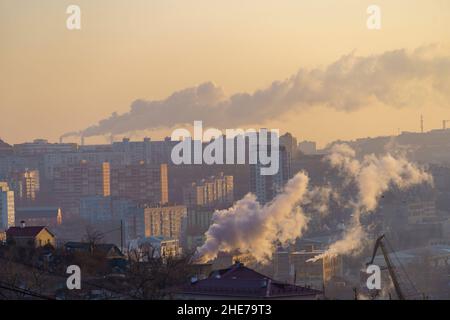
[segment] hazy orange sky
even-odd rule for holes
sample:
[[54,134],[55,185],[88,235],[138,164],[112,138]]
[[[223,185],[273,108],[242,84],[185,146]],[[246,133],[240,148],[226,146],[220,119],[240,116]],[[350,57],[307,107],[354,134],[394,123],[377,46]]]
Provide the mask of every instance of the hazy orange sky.
[[[154,100],[163,99],[175,91],[209,81],[221,86],[230,95],[239,92],[250,92],[268,87],[273,81],[286,79],[302,68],[326,66],[354,50],[358,55],[365,56],[403,48],[412,49],[432,43],[448,44],[450,40],[450,0],[313,0],[221,0],[70,0],[0,0],[0,138],[10,143],[17,143],[38,138],[46,138],[55,142],[65,132],[84,129],[115,112],[121,114],[129,111],[131,103],[137,99]],[[422,113],[425,119],[425,129],[439,128],[443,119],[450,119],[450,107],[426,105],[400,109],[378,104],[352,112],[338,111],[321,106],[287,114],[280,118],[264,122],[257,125],[290,131],[300,139],[316,140],[322,145],[331,140],[393,134],[401,130],[419,130],[419,118]],[[66,8],[70,3],[81,6],[82,29],[73,31],[66,30]],[[367,7],[371,4],[380,5],[382,12],[382,29],[378,31],[366,29]],[[103,137],[87,139],[87,143],[104,141]],[[167,133],[158,131],[154,138]],[[134,133],[137,139],[145,133]]]

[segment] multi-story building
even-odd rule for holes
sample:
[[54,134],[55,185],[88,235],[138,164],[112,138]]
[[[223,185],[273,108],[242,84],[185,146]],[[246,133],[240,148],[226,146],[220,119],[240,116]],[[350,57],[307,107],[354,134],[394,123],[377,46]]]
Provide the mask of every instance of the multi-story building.
[[289,132],[281,136],[280,137],[280,145],[284,146],[286,149],[286,150],[290,156],[294,155],[296,152],[298,147],[297,144],[297,139]]
[[55,153],[51,153],[43,155],[42,174],[42,178],[49,180],[54,180],[55,170],[60,167],[77,165],[83,161],[93,164],[100,164],[107,162],[113,167],[120,166],[125,164],[125,157],[124,153],[111,151],[110,148],[103,148],[104,144],[99,146],[81,146],[79,151],[75,152]]
[[255,194],[259,202],[263,204],[269,202],[281,191],[285,184],[289,179],[291,175],[290,170],[290,158],[284,146],[280,146],[278,156],[279,154],[279,168],[278,172],[272,175],[262,175],[261,170],[264,166],[259,163],[254,165],[250,166],[251,170],[250,175],[250,188],[251,192]]
[[290,261],[289,256],[289,252],[286,250],[279,250],[273,254],[273,258],[274,278],[276,280],[286,282],[292,282],[292,273]]
[[127,199],[114,198],[110,196],[89,196],[80,198],[80,216],[88,222],[92,224],[116,221],[125,220],[128,214],[136,208],[136,204],[132,201]]
[[129,199],[134,201],[138,204],[166,204],[168,201],[168,172],[166,164],[156,165],[147,164],[143,161],[136,164],[123,166],[112,169],[111,182],[111,194],[115,197]]
[[8,184],[5,182],[0,182],[0,229],[5,230],[14,225],[15,221],[15,209],[14,196],[14,192],[10,190]]
[[142,141],[131,141],[128,138],[124,138],[121,142],[114,142],[111,149],[115,152],[119,152],[124,153],[126,165],[134,164],[143,161],[146,163],[156,165],[166,163],[171,164],[171,152],[174,145],[178,143],[177,141],[171,141],[170,138],[166,138],[162,141],[152,141],[150,138],[146,138]]
[[0,156],[9,155],[13,153],[13,149],[11,145],[7,144],[7,143],[0,139]]
[[147,207],[143,208],[145,231],[145,237],[158,236],[162,236],[175,239],[183,240],[184,236],[186,223],[187,209],[185,206],[174,206],[168,205],[166,206],[161,206]]
[[211,208],[203,207],[188,207],[187,212],[186,233],[186,237],[185,248],[190,252],[194,251],[197,247],[202,245],[205,240],[205,233],[209,228],[212,223],[212,220],[215,210]]
[[339,255],[325,255],[323,259],[323,280],[325,284],[330,281],[334,278],[340,278],[344,275],[344,270],[343,257]]
[[274,253],[274,278],[277,280],[320,289],[329,282],[343,277],[344,264],[342,256],[334,255],[325,255],[322,259],[312,260],[315,257],[324,253],[326,251],[312,247],[308,248],[304,250],[296,251],[281,250]]
[[110,196],[110,168],[109,163],[96,164],[92,164],[86,161],[81,161],[79,164],[59,167],[55,170],[54,189],[54,196],[58,203],[62,208],[64,212],[72,214],[78,214],[79,212],[80,198],[88,196]]
[[408,222],[411,224],[424,223],[432,221],[436,218],[436,208],[434,200],[425,200],[421,201],[413,201],[407,204],[408,214]]
[[220,175],[207,178],[195,183],[195,182],[183,188],[183,203],[188,207],[204,206],[211,207],[221,207],[232,204],[234,199],[233,192],[233,176],[225,176],[222,172]]
[[30,156],[41,154],[52,153],[69,152],[73,152],[77,151],[78,147],[77,143],[50,143],[44,139],[37,139],[32,142],[25,143],[21,144],[16,144],[13,146],[15,154],[19,155]]
[[16,200],[25,201],[32,201],[36,200],[37,195],[40,189],[40,185],[39,170],[32,170],[26,169],[23,171],[16,171],[11,174],[9,179],[10,181],[11,188],[15,192]]
[[226,176],[233,176],[233,199],[240,199],[250,192],[250,165],[246,164],[214,164],[210,165],[206,164],[193,164],[191,165],[185,164],[179,165],[171,165],[168,170],[169,188],[169,198],[171,203],[183,203],[183,188],[192,184],[193,181],[199,181],[203,179],[207,179],[212,176],[220,176],[222,172]]
[[316,142],[310,141],[303,141],[298,144],[298,148],[303,154],[310,155],[316,154],[317,151]]

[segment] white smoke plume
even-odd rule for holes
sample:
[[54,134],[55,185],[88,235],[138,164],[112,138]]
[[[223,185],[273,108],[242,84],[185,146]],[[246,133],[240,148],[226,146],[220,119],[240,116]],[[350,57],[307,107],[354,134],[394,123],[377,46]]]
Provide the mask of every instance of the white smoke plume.
[[215,258],[219,251],[228,252],[238,250],[242,253],[249,253],[259,261],[264,262],[269,259],[274,251],[276,242],[286,244],[301,236],[307,225],[308,218],[299,205],[308,193],[308,177],[301,171],[289,181],[282,192],[269,204],[262,206],[258,203],[254,195],[249,194],[235,204],[232,208],[215,212],[212,224],[206,234],[206,243],[197,249],[197,257],[199,261],[205,262]]
[[231,128],[249,125],[260,124],[269,119],[275,119],[290,111],[296,111],[318,105],[326,106],[345,111],[353,111],[366,106],[379,103],[395,107],[403,107],[420,106],[432,103],[438,106],[448,106],[450,101],[450,51],[446,47],[431,45],[410,51],[403,49],[365,57],[358,56],[353,53],[346,55],[324,68],[302,69],[286,80],[273,82],[270,87],[251,93],[237,93],[228,97],[221,88],[210,82],[176,92],[164,100],[154,101],[137,100],[132,103],[130,111],[121,115],[117,113],[78,133],[86,137],[111,134],[122,134],[134,131],[173,127],[177,125],[190,124],[195,120],[202,120],[210,126],[218,128]]
[[332,199],[341,205],[352,208],[352,214],[349,226],[345,232],[343,238],[333,243],[325,253],[315,257],[310,261],[316,261],[327,255],[355,255],[361,252],[368,240],[366,229],[361,223],[361,215],[369,214],[377,208],[379,199],[389,188],[394,186],[402,190],[424,183],[433,184],[432,176],[403,158],[396,158],[388,154],[381,157],[370,155],[358,160],[355,156],[355,151],[345,144],[337,144],[332,147],[331,152],[325,159],[345,178],[347,185],[355,184],[357,188],[356,197],[348,200],[329,186],[308,188],[309,178],[302,171],[289,180],[282,193],[276,196],[274,200],[268,204],[261,206],[254,195],[249,194],[237,202],[232,208],[215,212],[212,224],[206,234],[206,243],[197,249],[196,260],[204,262],[214,259],[220,251],[225,252],[232,252],[249,253],[259,262],[268,262],[278,244],[285,245],[291,243],[301,236],[306,231],[311,217],[322,218],[328,213],[328,205]]
[[329,248],[324,254],[317,256],[310,261],[316,261],[326,255],[355,255],[361,252],[367,239],[367,235],[365,229],[360,220],[362,214],[369,214],[377,208],[380,197],[390,188],[394,186],[401,190],[424,183],[433,184],[432,176],[420,168],[409,162],[403,158],[395,158],[389,154],[379,157],[372,155],[365,156],[362,161],[355,158],[355,152],[348,145],[342,144],[337,144],[332,147],[330,155],[326,158],[333,167],[338,169],[341,174],[345,177],[348,183],[355,183],[358,190],[357,199],[349,203],[353,208],[353,213],[349,228],[345,232],[344,237],[333,244]]

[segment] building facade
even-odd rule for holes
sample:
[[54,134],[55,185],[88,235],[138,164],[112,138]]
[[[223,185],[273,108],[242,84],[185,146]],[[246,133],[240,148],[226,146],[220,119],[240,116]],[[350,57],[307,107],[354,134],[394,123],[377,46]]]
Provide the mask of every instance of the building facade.
[[168,170],[166,164],[154,165],[146,164],[143,160],[137,164],[122,166],[113,169],[111,177],[112,196],[132,200],[141,205],[150,204],[164,204],[168,203]]
[[110,163],[94,164],[82,160],[79,164],[59,167],[55,170],[54,189],[54,193],[57,200],[57,204],[62,207],[63,211],[72,214],[78,214],[79,212],[80,200],[82,197],[99,195],[100,196],[110,196]]
[[40,189],[40,179],[38,170],[32,170],[26,169],[23,171],[16,171],[11,174],[10,179],[9,178],[11,187],[15,193],[16,200],[23,201],[32,201],[36,200],[38,193]]
[[8,184],[5,182],[0,182],[0,229],[5,230],[14,225],[15,221],[15,210],[14,191],[10,190]]
[[187,209],[185,206],[156,206],[154,207],[149,207],[143,208],[145,231],[145,237],[157,236],[161,236],[169,238],[182,240],[184,237],[186,223]]
[[234,197],[233,195],[234,191],[233,176],[227,176],[222,173],[218,176],[213,176],[193,183],[183,188],[183,204],[189,207],[203,206],[208,207],[221,207],[233,204]]

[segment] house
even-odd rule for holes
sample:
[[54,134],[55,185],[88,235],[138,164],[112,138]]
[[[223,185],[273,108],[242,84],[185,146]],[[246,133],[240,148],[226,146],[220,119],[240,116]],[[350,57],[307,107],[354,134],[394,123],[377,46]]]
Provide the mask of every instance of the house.
[[93,245],[89,243],[85,242],[68,242],[64,244],[64,247],[67,252],[71,252],[98,253],[105,256],[108,259],[120,259],[125,257],[121,251],[116,245],[112,244],[97,244]]
[[69,253],[81,253],[98,254],[104,257],[107,261],[109,266],[112,270],[121,271],[125,270],[127,263],[127,258],[116,245],[112,244],[106,244],[102,243],[93,245],[94,244],[83,242],[66,242],[64,246],[65,251]]
[[321,298],[323,295],[322,291],[277,281],[246,267],[241,263],[238,262],[228,268],[214,271],[206,279],[200,280],[194,277],[189,285],[182,287],[177,298],[194,300],[199,299],[205,300],[248,299],[265,299],[274,300],[278,299],[289,300],[313,300]]
[[49,245],[56,248],[56,240],[55,235],[51,232],[44,226],[26,226],[22,221],[22,225],[19,227],[10,227],[6,232],[6,236],[7,242],[12,243],[18,246],[29,247],[43,247]]

